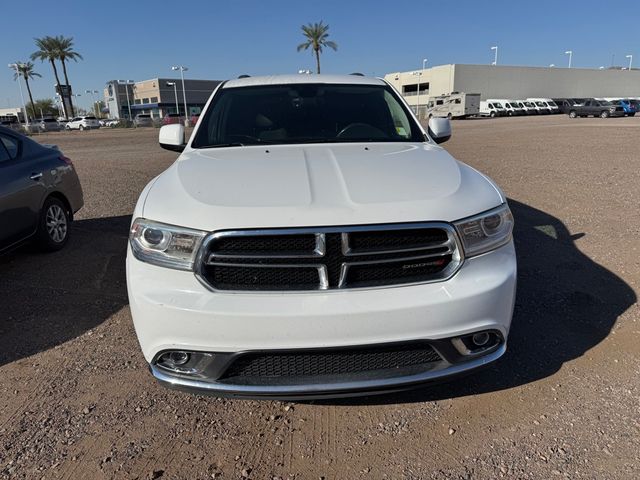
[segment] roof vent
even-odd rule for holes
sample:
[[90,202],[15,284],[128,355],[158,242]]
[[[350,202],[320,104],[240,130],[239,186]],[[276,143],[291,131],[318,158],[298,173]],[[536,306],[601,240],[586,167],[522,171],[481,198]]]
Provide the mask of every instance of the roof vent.
[[246,78],[250,78],[250,75],[244,74],[240,75],[236,78],[241,79]]

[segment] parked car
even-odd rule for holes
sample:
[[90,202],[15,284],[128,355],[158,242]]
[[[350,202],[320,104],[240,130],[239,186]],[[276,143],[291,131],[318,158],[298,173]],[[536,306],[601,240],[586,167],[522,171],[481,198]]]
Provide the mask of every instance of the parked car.
[[612,105],[619,106],[623,108],[625,115],[632,117],[636,115],[637,109],[637,101],[633,101],[629,99],[619,99],[611,101]]
[[151,127],[155,124],[153,124],[153,120],[149,114],[137,114],[134,119],[134,125],[137,127]]
[[117,126],[121,119],[109,118],[108,119],[104,119],[100,120],[100,125],[106,127],[113,127]]
[[501,105],[505,110],[505,114],[508,116],[513,116],[520,115],[524,114],[524,111],[518,107],[516,102],[508,99],[487,99],[487,103],[488,102]]
[[536,106],[548,109],[548,113],[555,114],[560,113],[559,107],[552,99],[548,98],[527,98],[527,101],[533,102]]
[[23,132],[23,128],[17,116],[13,115],[4,115],[0,117],[0,126],[13,130],[17,132]]
[[559,112],[564,114],[568,114],[572,107],[578,103],[582,103],[580,102],[585,100],[582,99],[564,98],[554,98],[553,101],[558,106]]
[[37,123],[37,127],[39,132],[43,132],[60,131],[61,127],[57,120],[53,118],[42,118]]
[[526,115],[538,115],[539,113],[538,109],[534,106],[532,102],[529,102],[525,100],[516,100],[516,101],[518,105]]
[[626,115],[622,106],[617,106],[607,101],[602,100],[588,99],[582,103],[574,105],[569,112],[569,118],[594,116],[598,116],[602,118],[613,117],[620,117]]
[[29,240],[35,240],[42,249],[52,251],[60,249],[67,243],[69,236],[69,227],[74,215],[83,205],[83,192],[72,162],[55,147],[42,145],[23,135],[0,126],[0,253]]
[[495,117],[500,116],[504,116],[507,114],[505,108],[498,102],[494,102],[482,101],[480,102],[479,115],[482,116]]
[[168,113],[170,114],[166,114],[163,118],[162,124],[164,125],[175,124],[183,124],[185,119],[182,115],[174,113]]
[[280,398],[351,395],[400,389],[466,372],[498,359],[505,352],[516,288],[516,258],[512,237],[513,219],[503,193],[490,179],[458,161],[438,145],[452,136],[448,118],[431,118],[425,131],[398,92],[384,80],[350,75],[290,75],[232,79],[215,91],[187,144],[182,124],[162,126],[159,137],[161,147],[182,152],[178,160],[145,187],[134,210],[127,257],[128,293],[136,334],[152,374],[166,386],[222,395]]
[[95,116],[80,116],[74,118],[65,125],[65,130],[83,130],[96,129],[100,128],[100,124]]

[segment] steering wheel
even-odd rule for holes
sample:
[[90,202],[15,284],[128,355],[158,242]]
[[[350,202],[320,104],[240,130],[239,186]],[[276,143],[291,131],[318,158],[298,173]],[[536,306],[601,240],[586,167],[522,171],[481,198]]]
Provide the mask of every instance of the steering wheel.
[[343,128],[337,135],[337,138],[388,138],[388,136],[385,132],[378,128],[368,124],[364,123],[352,123]]

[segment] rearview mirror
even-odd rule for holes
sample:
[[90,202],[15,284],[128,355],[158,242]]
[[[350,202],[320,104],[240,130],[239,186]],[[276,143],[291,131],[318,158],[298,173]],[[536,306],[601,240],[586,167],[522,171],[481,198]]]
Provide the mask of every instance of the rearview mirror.
[[186,146],[185,139],[185,127],[180,124],[163,125],[160,129],[159,136],[159,143],[162,148],[173,151],[182,152]]
[[450,139],[451,135],[451,126],[449,118],[437,117],[432,117],[428,123],[428,133],[432,140],[438,144],[445,142]]

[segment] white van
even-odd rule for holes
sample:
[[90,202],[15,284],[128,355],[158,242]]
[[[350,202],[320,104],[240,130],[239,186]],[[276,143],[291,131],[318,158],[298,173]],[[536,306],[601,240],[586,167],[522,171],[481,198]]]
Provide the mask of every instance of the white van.
[[548,98],[527,98],[527,101],[533,102],[536,106],[543,110],[545,109],[548,111],[545,113],[551,113],[555,114],[560,113],[559,107],[557,105],[552,99]]
[[499,103],[503,106],[508,116],[513,116],[525,114],[523,110],[519,108],[516,101],[509,99],[487,99],[488,102]]
[[516,102],[518,102],[520,106],[523,110],[526,115],[537,115],[541,112],[537,109],[534,103],[526,100],[519,100]]
[[507,115],[506,111],[502,104],[498,102],[490,101],[480,101],[479,115],[481,116],[494,117],[499,116],[503,116]]

